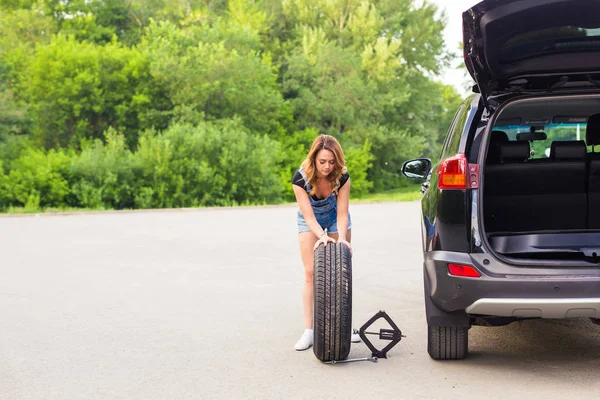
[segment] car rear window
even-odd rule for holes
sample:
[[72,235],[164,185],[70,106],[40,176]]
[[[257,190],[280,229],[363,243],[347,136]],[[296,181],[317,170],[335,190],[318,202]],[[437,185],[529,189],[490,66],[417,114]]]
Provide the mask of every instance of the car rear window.
[[506,41],[500,49],[499,61],[502,63],[509,63],[522,59],[548,53],[569,51],[576,50],[598,50],[600,47],[600,26],[596,28],[586,28],[567,25],[530,31],[514,36]]
[[[543,126],[536,127],[535,132],[544,132],[547,137],[545,140],[530,140],[532,154],[531,159],[536,159],[549,158],[551,145],[553,141],[568,141],[585,140],[586,136],[586,122],[579,123],[553,123]],[[517,141],[519,135],[531,132],[531,125],[496,125],[493,130],[505,131],[510,141]],[[591,151],[591,146],[589,146],[587,151]]]

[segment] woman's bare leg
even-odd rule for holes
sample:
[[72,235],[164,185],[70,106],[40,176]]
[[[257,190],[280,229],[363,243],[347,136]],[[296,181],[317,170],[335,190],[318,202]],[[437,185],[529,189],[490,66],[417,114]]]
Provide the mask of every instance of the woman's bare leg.
[[305,329],[313,329],[313,303],[314,299],[313,290],[314,264],[314,246],[318,239],[312,232],[301,232],[299,235],[299,241],[301,256],[304,267],[304,283],[302,293],[302,301],[304,313],[304,319]]

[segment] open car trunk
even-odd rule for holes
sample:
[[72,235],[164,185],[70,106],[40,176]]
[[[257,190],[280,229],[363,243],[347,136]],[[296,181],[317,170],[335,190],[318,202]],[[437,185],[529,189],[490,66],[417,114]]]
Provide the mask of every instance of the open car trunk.
[[463,29],[464,57],[466,66],[483,96],[483,100],[487,105],[487,95],[502,92],[516,86],[543,89],[553,88],[557,85],[576,84],[586,81],[595,81],[591,74],[600,74],[600,2],[587,0],[485,0],[463,13]]
[[482,203],[483,219],[483,229],[491,246],[496,252],[513,257],[560,260],[583,260],[595,263],[600,262],[600,153],[595,153],[593,147],[600,144],[600,96],[589,95],[568,98],[560,97],[522,100],[509,105],[499,114],[489,137],[482,177],[483,191]]
[[[590,147],[600,144],[600,97],[580,95],[569,99],[564,97],[540,98],[513,103],[503,109],[496,119],[485,163],[481,167],[483,229],[491,246],[498,252],[516,257],[566,259],[595,259],[600,252],[600,160]],[[499,98],[508,93],[525,93],[541,95],[575,90],[598,94],[600,87],[600,2],[585,0],[484,0],[463,13],[464,56],[466,67],[476,83],[486,109],[493,112]]]
[[488,240],[494,249],[499,253],[516,257],[523,257],[541,259],[585,260],[596,263],[600,260],[600,232],[558,232],[522,233],[497,233],[491,234]]

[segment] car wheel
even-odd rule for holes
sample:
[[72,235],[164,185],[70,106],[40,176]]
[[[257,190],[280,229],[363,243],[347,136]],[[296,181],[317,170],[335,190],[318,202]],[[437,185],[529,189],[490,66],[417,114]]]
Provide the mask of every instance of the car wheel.
[[462,327],[432,326],[428,324],[428,352],[431,357],[436,360],[450,360],[463,359],[467,356],[468,350],[468,328]]
[[314,343],[313,350],[316,357],[322,361],[338,361],[346,359],[349,353],[351,344],[352,286],[351,253],[347,245],[340,243],[328,243],[327,246],[321,246],[315,251],[314,274]]

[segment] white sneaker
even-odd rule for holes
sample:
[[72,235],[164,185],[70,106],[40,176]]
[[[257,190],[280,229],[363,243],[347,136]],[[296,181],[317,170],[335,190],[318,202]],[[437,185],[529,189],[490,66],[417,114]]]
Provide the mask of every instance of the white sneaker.
[[305,350],[312,346],[313,344],[313,330],[307,329],[305,331],[298,341],[295,345],[295,349],[299,351]]
[[358,333],[357,332],[353,332],[351,335],[351,342],[354,343],[360,343],[361,341],[361,339]]

